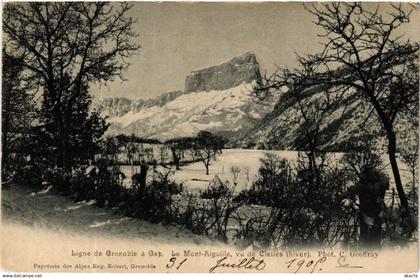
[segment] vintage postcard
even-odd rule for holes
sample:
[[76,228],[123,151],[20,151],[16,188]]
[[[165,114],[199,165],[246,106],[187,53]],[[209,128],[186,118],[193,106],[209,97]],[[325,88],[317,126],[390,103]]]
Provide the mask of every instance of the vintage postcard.
[[1,237],[1,268],[4,273],[28,272],[35,273],[232,273],[417,273],[419,268],[418,207],[418,156],[420,7],[417,3],[376,2],[128,2],[5,2],[2,6]]

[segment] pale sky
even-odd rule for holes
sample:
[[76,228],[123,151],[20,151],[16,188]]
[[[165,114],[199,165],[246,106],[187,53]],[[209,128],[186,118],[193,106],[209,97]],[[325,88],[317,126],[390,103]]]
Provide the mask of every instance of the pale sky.
[[[142,47],[137,55],[130,58],[131,65],[124,75],[128,81],[123,82],[117,80],[101,88],[95,88],[95,95],[110,96],[122,96],[134,99],[141,98],[145,99],[154,97],[166,92],[184,89],[185,76],[194,69],[203,68],[224,62],[233,57],[238,56],[250,51],[255,53],[260,64],[263,73],[265,69],[270,73],[274,68],[274,64],[283,67],[293,67],[295,63],[295,51],[300,54],[311,53],[320,49],[316,26],[311,22],[312,18],[303,8],[301,3],[187,3],[176,3],[172,2],[160,3],[136,2],[130,14],[138,20],[135,29],[139,34],[138,42]],[[415,30],[414,26],[420,26],[419,8],[405,29],[407,37],[413,40],[420,41],[419,29]]]

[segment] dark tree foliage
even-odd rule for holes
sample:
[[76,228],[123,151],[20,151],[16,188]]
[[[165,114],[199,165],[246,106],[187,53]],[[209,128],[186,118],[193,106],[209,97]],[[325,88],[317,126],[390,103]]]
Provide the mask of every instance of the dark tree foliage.
[[[83,120],[82,127],[90,126],[97,129],[98,133],[104,133],[104,127],[96,112],[86,114],[86,107],[89,102],[87,88],[92,82],[103,83],[118,77],[122,78],[122,72],[127,68],[128,63],[125,59],[134,53],[140,47],[131,41],[136,35],[132,30],[133,19],[126,14],[133,5],[127,3],[89,2],[33,2],[29,3],[8,3],[4,6],[3,17],[3,31],[7,40],[7,47],[12,52],[23,56],[22,66],[29,74],[28,78],[42,88],[43,116],[42,120],[52,134],[56,152],[56,166],[64,168],[68,173],[73,166],[74,160],[73,156],[78,154],[74,148],[79,147],[78,140],[71,134],[77,126],[72,122]],[[93,139],[88,141],[95,141],[97,136],[96,131],[92,131]],[[77,109],[82,109],[79,115]]]
[[181,157],[184,151],[192,148],[194,144],[195,139],[192,137],[184,137],[180,138],[177,138],[171,139],[165,142],[165,145],[168,145],[172,155],[173,163],[176,167],[176,170],[180,170],[180,167]]
[[28,136],[35,114],[35,108],[33,104],[34,92],[30,84],[25,81],[25,77],[23,72],[24,68],[22,64],[23,58],[22,56],[15,57],[3,49],[2,74],[2,175],[3,179],[7,178],[12,166],[18,164],[20,161],[11,161],[12,154],[16,160],[22,155],[22,146],[30,142]]
[[144,138],[134,135],[136,134],[127,135],[123,134],[119,134],[115,136],[117,139],[121,144],[134,143],[154,144],[162,144],[159,140],[151,138]]
[[[88,93],[88,88],[85,84],[78,97],[72,104],[66,117],[67,125],[66,123],[67,143],[67,159],[69,164],[75,166],[82,164],[88,164],[100,150],[100,143],[102,140],[102,136],[108,127],[109,125],[101,115],[99,110],[92,108],[92,96]],[[51,138],[56,139],[55,134],[54,105],[49,102],[51,101],[47,99],[43,102],[41,118],[43,123],[45,123],[46,131],[50,136]],[[55,150],[57,150],[54,142],[51,142],[50,146],[54,146]]]

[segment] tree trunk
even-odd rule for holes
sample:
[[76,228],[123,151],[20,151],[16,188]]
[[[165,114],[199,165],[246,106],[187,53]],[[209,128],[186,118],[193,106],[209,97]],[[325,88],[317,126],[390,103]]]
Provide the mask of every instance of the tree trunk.
[[139,194],[142,195],[143,195],[146,187],[146,182],[148,167],[146,163],[142,163],[140,173],[140,183]]
[[3,119],[2,124],[2,155],[1,159],[2,171],[2,181],[3,179],[4,181],[7,176],[8,171],[9,167],[9,141],[10,119],[10,113],[11,107],[10,107],[12,95],[12,85],[10,84],[7,89],[3,92],[3,97],[5,101],[4,104],[3,102],[4,106],[2,109],[4,109],[4,114],[2,110],[2,114]]
[[52,102],[55,102],[52,111],[52,115],[54,120],[55,128],[55,141],[57,149],[57,154],[56,167],[64,169],[65,167],[65,156],[66,156],[65,152],[64,131],[64,119],[62,111],[61,95],[56,92],[54,82],[54,76],[50,66],[48,71],[49,79],[47,82],[48,84],[47,89],[48,87],[48,93],[50,97]]
[[61,168],[67,172],[70,172],[71,168],[71,164],[69,155],[68,136],[60,116],[58,116],[56,125],[57,127],[57,165],[60,169]]
[[180,159],[178,155],[176,154],[176,150],[174,149],[172,149],[173,158],[175,166],[176,166],[176,170],[180,170]]
[[178,157],[176,157],[175,160],[176,170],[180,170],[180,161]]
[[[2,131],[2,155],[1,159],[2,167],[2,180],[5,180],[9,168],[9,164],[8,160],[9,156],[9,147],[8,149],[9,144],[8,135],[9,137],[10,121],[10,112],[6,110],[6,113],[3,113],[4,121],[3,120]],[[6,109],[10,109],[9,105],[8,103]]]
[[404,234],[410,235],[414,229],[410,219],[410,214],[408,202],[407,197],[404,191],[399,170],[398,165],[396,158],[396,138],[395,133],[391,130],[387,130],[388,144],[388,153],[391,166],[398,195],[400,200],[401,210],[401,216],[404,229]]
[[376,170],[372,169],[364,171],[358,183],[357,189],[357,193],[359,201],[359,205],[360,213],[359,211],[360,233],[360,242],[365,246],[380,246],[382,236],[381,227],[382,222],[380,215],[384,208],[384,201],[385,193],[389,186],[388,180],[386,179],[384,174]]
[[56,133],[57,155],[57,161],[56,163],[58,168],[64,168],[64,149],[63,130],[61,117],[62,116],[58,114],[60,113],[56,113],[55,118],[56,129]]
[[69,154],[69,145],[67,132],[60,109],[56,109],[55,114],[56,133],[57,159],[57,167],[63,169],[64,174],[61,178],[61,183],[55,185],[58,189],[58,190],[66,195],[70,194],[70,184],[69,184],[71,173],[71,162]]
[[1,159],[2,167],[2,180],[5,180],[6,176],[7,178],[7,173],[9,168],[9,164],[8,160],[9,156],[9,151],[8,144],[9,144],[8,140],[9,122],[8,118],[7,116],[5,122],[4,120],[4,124],[2,127],[2,155]]
[[388,132],[387,131],[388,139],[388,152],[389,158],[391,165],[395,183],[396,187],[399,197],[401,205],[403,216],[407,216],[409,211],[408,210],[408,203],[407,198],[402,185],[401,177],[399,171],[398,164],[396,158],[396,142],[395,133],[392,131]]
[[64,119],[63,130],[63,153],[64,169],[67,173],[71,175],[72,171],[73,164],[72,147],[70,143],[69,133],[71,120],[72,119],[71,115],[72,114],[67,112]]
[[71,174],[72,172],[72,168],[73,164],[71,151],[70,146],[69,137],[66,128],[64,128],[63,141],[63,163],[64,169],[66,173]]

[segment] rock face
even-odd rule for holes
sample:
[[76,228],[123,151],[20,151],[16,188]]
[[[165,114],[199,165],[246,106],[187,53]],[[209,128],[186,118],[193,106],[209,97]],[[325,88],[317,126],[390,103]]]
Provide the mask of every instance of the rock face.
[[207,68],[191,72],[186,78],[185,89],[185,93],[192,92],[218,90],[224,90],[235,87],[243,83],[250,83],[253,81],[259,81],[261,78],[259,67],[255,54],[249,52],[241,56],[236,57],[225,63]]
[[247,53],[241,56],[231,59],[229,62],[205,69],[196,71],[187,76],[185,92],[174,92],[168,93],[154,99],[144,100],[130,100],[126,98],[114,98],[104,99],[101,105],[103,114],[109,117],[107,121],[111,124],[107,133],[113,135],[122,133],[127,134],[135,134],[140,137],[157,139],[163,141],[177,137],[194,136],[201,130],[222,134],[228,138],[236,138],[244,134],[255,126],[267,113],[271,112],[278,98],[268,98],[264,100],[259,99],[252,93],[252,83],[261,79],[259,65],[253,53]]
[[122,97],[106,98],[102,101],[101,105],[105,115],[112,117],[115,116],[122,116],[126,114],[131,111],[138,112],[143,109],[155,106],[162,107],[167,103],[175,99],[184,93],[181,91],[174,91],[172,92],[165,93],[155,98],[143,100],[144,99],[133,100]]

